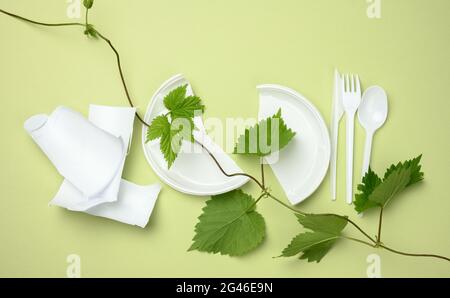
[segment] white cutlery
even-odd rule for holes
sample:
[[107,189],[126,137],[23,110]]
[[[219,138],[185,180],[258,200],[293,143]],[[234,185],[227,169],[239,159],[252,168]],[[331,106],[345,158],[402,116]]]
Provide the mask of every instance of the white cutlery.
[[373,136],[376,130],[382,126],[386,120],[388,112],[388,105],[386,92],[380,86],[372,86],[365,91],[362,98],[361,104],[358,110],[358,118],[361,125],[365,128],[366,136],[364,155],[362,170],[362,175],[363,177],[368,170],[370,162],[372,142]]
[[337,148],[339,128],[339,123],[343,115],[344,111],[342,103],[342,91],[341,89],[342,79],[338,71],[335,68],[334,78],[333,103],[332,111],[331,134],[331,149],[330,180],[332,200],[336,200],[336,183],[337,161]]
[[342,100],[344,109],[346,116],[346,188],[347,186],[346,195],[346,200],[348,204],[351,204],[353,200],[352,188],[353,184],[353,156],[354,134],[354,120],[355,114],[358,108],[361,101],[361,91],[360,84],[358,76],[350,75],[345,75],[345,79],[343,79],[341,84],[342,92]]

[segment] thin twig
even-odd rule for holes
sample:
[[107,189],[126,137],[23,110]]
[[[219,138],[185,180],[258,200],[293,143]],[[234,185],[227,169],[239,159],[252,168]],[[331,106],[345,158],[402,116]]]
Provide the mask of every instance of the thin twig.
[[261,182],[260,182],[254,177],[253,176],[246,173],[234,173],[230,174],[226,172],[220,164],[217,159],[210,150],[206,148],[203,144],[197,141],[196,141],[210,156],[213,160],[217,166],[224,175],[228,177],[243,176],[247,177],[253,180],[261,189],[261,190],[265,190],[265,189]]
[[80,23],[76,22],[64,23],[48,23],[36,21],[17,15],[13,13],[8,12],[4,10],[0,9],[0,12],[15,18],[31,23],[44,26],[58,27],[59,26],[80,26],[85,27],[85,24]]
[[374,248],[376,247],[375,244],[372,244],[363,240],[362,240],[355,238],[347,236],[340,236],[343,238],[363,244],[371,247]]
[[406,256],[421,257],[425,257],[438,258],[450,262],[450,258],[444,256],[433,254],[419,254],[402,252],[388,247],[383,244],[379,244],[378,246],[387,250],[394,253]]
[[377,242],[380,243],[381,243],[381,231],[382,225],[383,211],[383,207],[381,207],[380,210],[379,218],[378,231]]
[[[116,57],[117,66],[118,68],[122,84],[129,104],[131,107],[135,107],[132,100],[129,92],[127,86],[122,69],[120,56],[117,50],[112,43],[111,40],[102,34],[97,30],[96,31],[99,37],[107,43],[113,51]],[[149,124],[145,122],[141,116],[139,115],[137,111],[136,112],[136,116],[141,123],[149,128]]]
[[264,168],[264,163],[263,158],[260,159],[261,169],[261,183],[264,188],[265,188],[265,183]]
[[280,204],[294,212],[302,215],[306,215],[308,214],[301,211],[295,209],[283,202],[274,196],[270,193],[267,193],[268,196]]

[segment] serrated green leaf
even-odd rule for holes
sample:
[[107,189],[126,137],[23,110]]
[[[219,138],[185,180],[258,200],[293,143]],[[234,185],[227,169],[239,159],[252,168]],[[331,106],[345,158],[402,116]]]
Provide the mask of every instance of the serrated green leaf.
[[217,253],[233,256],[242,255],[257,247],[261,243],[265,236],[265,223],[263,218],[256,210],[255,201],[250,195],[246,194],[240,190],[236,190],[223,194],[214,196],[207,201],[202,214],[199,218],[199,221],[195,228],[195,235],[193,239],[193,243],[189,250],[196,250],[204,252]]
[[234,149],[234,154],[253,155],[262,157],[278,151],[284,148],[292,139],[297,134],[287,127],[281,115],[281,109],[279,109],[277,113],[271,117],[260,121],[259,123],[245,130],[244,134],[239,137]]
[[369,167],[368,171],[362,179],[362,183],[358,185],[357,189],[358,189],[359,193],[355,194],[355,198],[354,202],[355,210],[359,213],[371,208],[379,206],[375,202],[369,201],[369,197],[373,190],[380,185],[382,181],[374,171]]
[[[184,119],[179,119],[171,123],[166,115],[159,115],[153,119],[147,131],[147,135],[146,142],[160,138],[160,149],[164,156],[169,168],[171,167],[177,156],[181,148],[183,138],[184,139],[193,141],[192,131],[191,126],[188,120]],[[184,125],[189,126],[184,128]]]
[[309,263],[314,261],[319,262],[329,251],[335,243],[341,236],[342,230],[346,227],[347,223],[346,218],[333,215],[318,215],[312,214],[304,215],[296,214],[297,218],[299,222],[303,227],[314,232],[307,232],[297,235],[283,251],[281,256],[287,257],[296,255],[301,253],[300,259],[307,259]]
[[376,207],[384,207],[396,196],[406,188],[422,180],[424,175],[421,171],[421,164],[420,166],[421,155],[415,158],[404,162],[400,162],[395,165],[391,165],[386,171],[382,180],[371,170],[364,176],[363,183],[358,186],[359,193],[355,195],[355,211],[360,212]]
[[180,86],[172,90],[165,96],[163,101],[164,105],[169,111],[177,109],[180,104],[182,103],[186,96],[187,87],[188,85],[186,84],[181,86]]
[[289,245],[284,249],[281,256],[285,257],[289,257],[297,255],[301,253],[300,259],[306,259],[310,262],[314,261],[319,262],[328,252],[335,243],[340,237],[339,235],[335,235],[326,233],[318,232],[306,232],[299,234],[293,238]]
[[381,207],[385,207],[389,202],[392,199],[399,193],[405,189],[409,182],[411,177],[411,168],[406,168],[400,167],[392,172],[379,186],[375,188],[373,192],[369,196],[369,201],[373,202],[377,204]]
[[401,168],[410,168],[411,172],[410,180],[407,185],[408,186],[412,185],[423,180],[424,178],[424,174],[425,173],[421,172],[421,167],[420,163],[422,156],[423,155],[420,155],[415,158],[404,162],[400,162],[396,165],[391,165],[386,171],[384,176],[384,180],[393,172]]
[[92,8],[94,1],[95,0],[83,0],[83,4],[85,8],[89,9]]
[[306,215],[296,214],[297,219],[300,224],[305,228],[317,232],[323,232],[325,233],[339,235],[346,226],[348,222],[345,218],[333,215],[310,214]]
[[166,115],[159,115],[153,119],[147,131],[147,135],[146,142],[159,138],[166,134],[170,134],[171,125]]
[[195,111],[202,112],[204,111],[204,105],[202,105],[200,98],[196,96],[188,96],[178,103],[176,108],[172,109],[170,109],[171,116],[175,119],[176,118],[193,118],[195,115]]
[[[155,118],[148,129],[147,134],[147,142],[161,137],[160,144],[160,148],[168,165],[169,169],[174,162],[181,148],[183,139],[194,142],[193,131],[195,127],[193,119],[197,110],[203,112],[204,108],[199,97],[193,96],[186,97],[187,84],[174,89],[165,96],[163,102],[165,106],[169,111],[167,115],[162,115]],[[170,119],[169,121],[168,115],[170,115]]]

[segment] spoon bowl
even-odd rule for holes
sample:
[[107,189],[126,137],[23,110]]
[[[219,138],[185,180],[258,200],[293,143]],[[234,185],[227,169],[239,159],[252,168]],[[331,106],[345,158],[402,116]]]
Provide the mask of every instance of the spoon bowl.
[[359,121],[363,127],[367,130],[374,132],[382,126],[385,122],[387,118],[388,110],[388,105],[386,91],[385,93],[384,89],[378,86],[372,86],[367,89],[364,93],[362,99],[358,112],[358,117]]
[[386,92],[380,86],[371,86],[364,93],[358,111],[358,118],[361,125],[365,128],[366,134],[366,138],[362,171],[362,175],[363,177],[368,170],[370,162],[372,142],[373,136],[376,130],[380,128],[386,121],[388,113],[388,104]]

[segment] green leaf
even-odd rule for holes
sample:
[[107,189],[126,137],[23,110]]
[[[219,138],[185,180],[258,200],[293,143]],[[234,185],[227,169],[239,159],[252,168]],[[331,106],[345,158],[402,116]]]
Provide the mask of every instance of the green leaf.
[[304,215],[296,214],[298,222],[305,228],[314,231],[318,232],[322,232],[332,234],[339,234],[344,229],[348,222],[345,218],[333,215],[320,215],[312,214]]
[[314,232],[307,232],[301,233],[294,237],[291,242],[283,251],[281,256],[288,257],[297,255],[301,253],[299,258],[308,260],[308,262],[314,262],[312,261],[320,262],[322,259],[329,251],[335,243],[341,236],[342,230],[346,227],[347,223],[346,218],[340,217],[333,215],[317,215],[311,214],[309,215],[296,215],[299,222],[302,226]]
[[375,202],[369,201],[369,196],[377,186],[381,184],[382,181],[374,171],[369,167],[368,171],[362,179],[362,183],[358,185],[357,189],[358,189],[359,193],[355,194],[355,198],[354,202],[355,210],[359,213],[371,208],[379,206]]
[[[187,85],[183,85],[174,89],[165,96],[163,102],[165,106],[169,111],[166,115],[156,116],[147,131],[147,142],[161,137],[160,144],[160,149],[164,156],[169,168],[171,167],[177,157],[179,151],[180,151],[183,140],[188,140],[194,143],[193,130],[195,128],[193,119],[197,110],[203,112],[204,108],[199,97],[193,96],[186,97]],[[168,115],[170,115],[170,119],[169,121]]]
[[179,106],[186,96],[187,84],[186,85],[180,86],[176,88],[171,91],[164,97],[164,101],[163,102],[165,106],[168,110],[173,110],[177,108]]
[[281,109],[279,109],[277,113],[271,117],[261,121],[257,124],[245,130],[244,134],[239,137],[234,149],[234,154],[253,155],[262,157],[278,151],[284,148],[292,139],[297,134],[287,127],[281,115]]
[[175,160],[181,147],[183,138],[184,139],[192,140],[192,129],[185,129],[182,126],[178,127],[172,123],[170,123],[168,117],[165,115],[161,115],[154,118],[149,127],[147,131],[147,135],[146,142],[160,138],[160,149],[164,156],[164,157],[168,164],[168,168],[170,168]]
[[406,188],[418,182],[422,181],[424,175],[421,171],[420,161],[422,156],[420,155],[413,159],[390,166],[386,171],[382,180],[371,170],[364,176],[362,184],[358,185],[359,193],[355,195],[355,209],[358,213],[375,207],[385,207],[389,202]]
[[155,117],[151,123],[147,131],[147,138],[146,142],[162,137],[162,136],[170,133],[171,125],[168,118],[164,115],[160,115],[160,116]]
[[86,6],[84,7],[88,9],[92,8],[94,1],[95,0],[83,0],[83,5]]
[[385,207],[391,199],[392,199],[399,193],[405,189],[409,182],[411,178],[411,168],[406,168],[400,167],[392,172],[379,186],[375,188],[373,192],[369,196],[369,201],[373,202],[377,204],[381,207]]
[[424,178],[424,174],[425,173],[421,172],[421,167],[420,163],[422,156],[423,155],[420,155],[415,158],[410,160],[408,160],[402,163],[400,162],[396,165],[392,165],[387,169],[385,173],[384,178],[385,179],[393,172],[400,169],[401,168],[410,168],[411,170],[410,180],[406,186],[410,186],[414,184],[423,180]]
[[171,114],[171,115],[174,119],[177,118],[192,118],[195,116],[195,112],[198,111],[203,112],[204,110],[204,105],[201,104],[201,101],[199,97],[195,96],[189,96],[185,98],[184,99],[184,100],[180,102],[176,108],[170,110]]
[[340,236],[331,234],[318,232],[306,232],[300,234],[295,237],[287,247],[283,250],[282,255],[284,257],[289,257],[297,255],[301,253],[300,259],[307,259],[309,263],[314,261],[319,262],[328,252]]
[[214,196],[207,201],[202,214],[199,218],[199,221],[195,228],[196,233],[193,239],[193,243],[189,250],[195,250],[212,253],[219,253],[225,255],[235,256],[242,255],[257,247],[261,243],[265,236],[265,223],[263,218],[259,213],[255,211],[256,207],[255,201],[251,196],[246,194],[240,190],[235,190],[224,194]]
[[98,38],[98,34],[93,25],[89,24],[87,24],[85,28],[84,34],[88,36],[89,37]]

